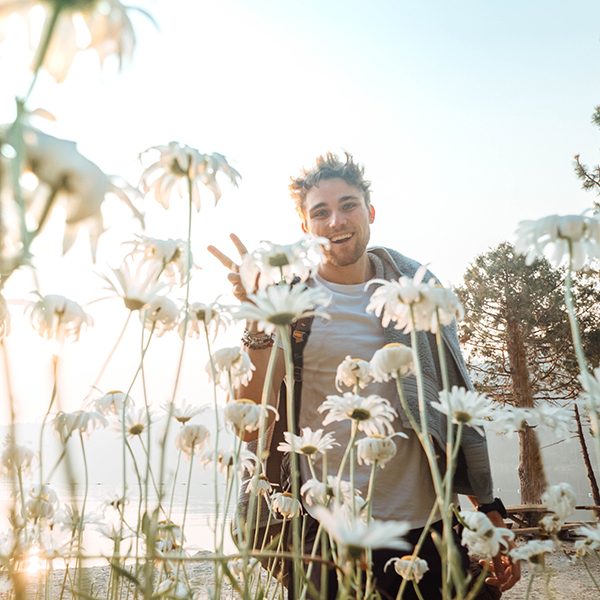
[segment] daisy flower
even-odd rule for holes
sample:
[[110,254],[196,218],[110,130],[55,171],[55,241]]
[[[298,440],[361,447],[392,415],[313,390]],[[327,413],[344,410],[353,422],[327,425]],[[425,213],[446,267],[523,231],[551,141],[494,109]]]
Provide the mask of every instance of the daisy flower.
[[216,204],[222,195],[217,180],[217,174],[220,172],[227,176],[232,184],[237,187],[240,174],[230,166],[225,157],[219,153],[203,154],[196,149],[176,142],[171,142],[167,145],[161,145],[152,147],[142,153],[142,159],[150,153],[158,154],[157,160],[151,163],[144,171],[141,178],[143,190],[168,209],[173,194],[183,198],[189,198],[189,185],[191,181],[191,200],[196,209],[200,210],[201,206],[200,185],[204,185],[212,192]]
[[176,328],[179,321],[181,311],[175,302],[165,296],[153,296],[140,313],[140,320],[146,329],[155,332],[159,337]]
[[58,412],[54,419],[53,424],[63,443],[75,432],[89,435],[95,430],[107,426],[108,422],[105,416],[98,412],[94,411],[86,411],[80,410],[68,413],[64,412]]
[[425,560],[415,557],[409,555],[409,556],[398,557],[392,558],[385,563],[384,570],[385,572],[390,564],[391,564],[398,575],[404,579],[418,583],[429,569],[427,562]]
[[249,494],[257,494],[260,496],[267,497],[272,493],[273,489],[273,485],[264,474],[260,474],[257,478],[253,477],[249,480],[247,485],[244,491]]
[[192,260],[187,241],[180,239],[168,239],[164,240],[145,236],[138,236],[138,239],[129,243],[134,245],[131,255],[140,257],[144,260],[155,261],[160,265],[160,276],[165,278],[172,285],[177,285],[182,286],[187,282],[192,264]]
[[513,549],[509,553],[513,560],[518,561],[526,561],[533,565],[539,566],[543,566],[544,562],[545,554],[553,552],[555,548],[553,540],[530,540],[525,544]]
[[364,389],[372,379],[371,370],[371,366],[368,361],[357,358],[353,358],[347,355],[337,368],[335,381],[337,391],[342,391],[341,385],[353,389]]
[[600,220],[597,216],[575,215],[552,215],[536,220],[520,221],[516,234],[515,248],[518,253],[526,256],[526,264],[530,265],[537,259],[546,257],[556,267],[570,263],[573,270],[580,270],[592,260],[600,257]]
[[7,435],[4,441],[4,449],[0,457],[0,463],[3,472],[10,476],[20,470],[22,472],[28,472],[32,465],[35,455],[33,451],[29,447],[22,445],[16,443],[14,437]]
[[133,311],[145,308],[158,293],[165,288],[165,284],[158,281],[160,266],[155,263],[135,260],[132,256],[127,256],[119,269],[111,269],[113,276],[105,275],[101,276],[108,285],[105,289],[113,292],[122,298],[127,309]]
[[277,492],[271,495],[271,509],[274,513],[278,513],[285,519],[290,519],[301,514],[302,510],[301,503],[288,492]]
[[554,513],[562,522],[574,513],[577,501],[576,495],[574,489],[570,484],[564,482],[553,486],[549,486],[541,496],[541,502],[546,508]]
[[367,435],[393,433],[392,422],[397,415],[388,400],[376,395],[371,395],[367,397],[363,397],[348,392],[341,396],[331,395],[317,408],[320,413],[327,412],[323,421],[323,425],[348,419],[354,420],[359,431],[363,431]]
[[[39,29],[34,26],[34,19],[40,6],[44,8],[46,21],[53,17],[49,14],[57,10],[57,6],[61,6],[47,53],[44,58],[43,67],[59,84],[65,79],[78,52],[90,50],[97,54],[101,67],[109,57],[115,56],[120,67],[132,57],[136,42],[134,30],[128,12],[135,9],[126,6],[118,0],[104,0],[104,2],[91,2],[87,0],[79,0],[71,1],[67,4],[56,2],[41,2],[37,0],[23,0],[16,2],[5,2],[6,7],[3,11],[18,13],[24,21],[32,48],[37,48],[41,42],[33,33]],[[153,21],[146,11],[136,8],[140,12]]]
[[106,394],[92,401],[91,403],[95,410],[105,416],[113,415],[116,416],[121,416],[123,405],[128,402],[133,404],[133,399],[122,391],[108,391]]
[[447,326],[456,321],[462,320],[464,316],[464,310],[456,294],[450,289],[439,286],[428,286],[424,289],[423,293],[427,299],[427,305],[432,308],[431,315],[431,320],[429,326],[424,329],[433,333],[437,333],[439,326]]
[[191,404],[184,400],[179,401],[181,402],[166,403],[162,405],[162,407],[168,415],[174,418],[178,422],[183,425],[187,424],[192,418],[203,411],[205,407]]
[[440,412],[451,417],[453,423],[461,423],[469,426],[476,430],[481,436],[485,435],[481,427],[487,420],[491,411],[491,405],[489,400],[485,395],[474,392],[461,387],[453,386],[450,392],[444,390],[439,393],[439,402],[432,402],[431,406]]
[[572,411],[563,407],[550,405],[546,402],[537,406],[533,411],[537,421],[540,425],[545,426],[559,436],[568,436],[570,433],[570,428],[574,421],[574,417]]
[[324,434],[324,429],[319,429],[314,431],[309,427],[304,427],[301,431],[301,435],[295,435],[288,431],[284,432],[284,442],[280,442],[276,450],[283,452],[293,452],[307,456],[313,456],[318,453],[322,454],[336,446],[340,446],[335,441],[333,434],[329,433]]
[[212,358],[212,362],[208,361],[205,368],[211,381],[216,381],[223,389],[228,390],[230,385],[237,389],[241,385],[246,385],[252,377],[252,372],[255,368],[250,359],[249,354],[239,347],[235,346],[220,349],[214,352]]
[[[195,302],[188,305],[188,318],[186,328],[186,332],[188,336],[193,337],[203,336],[207,330],[212,333],[212,338],[215,339],[219,331],[226,328],[231,323],[231,315],[227,308],[216,302],[206,304],[199,302]],[[179,334],[183,339],[184,333],[185,320],[182,318],[179,329]]]
[[275,415],[276,419],[280,418],[275,408],[271,406],[264,407],[250,399],[237,399],[229,402],[224,409],[224,417],[227,422],[231,424],[234,430],[238,433],[255,431],[259,429],[261,420],[264,416],[266,423],[267,411],[271,410]]
[[397,436],[408,439],[408,436],[402,432],[396,432],[390,436],[386,436],[378,434],[365,437],[361,439],[356,443],[357,449],[357,460],[359,464],[365,464],[369,466],[376,464],[383,469],[386,465],[397,453],[397,447],[392,437]]
[[263,290],[269,286],[283,282],[290,283],[297,278],[301,281],[306,281],[315,270],[320,260],[322,247],[330,242],[325,238],[316,238],[312,236],[306,236],[295,244],[285,245],[280,245],[265,241],[261,242],[259,248],[246,254],[243,258],[240,268],[241,281],[246,290],[254,290],[258,284],[258,289]]
[[583,539],[577,540],[574,545],[574,548],[578,557],[584,556],[600,550],[600,524],[596,524],[594,527],[588,526],[582,526],[575,530],[576,535],[583,537]]
[[25,503],[26,517],[32,520],[49,519],[53,517],[59,505],[58,497],[56,493],[48,483],[43,485],[35,484],[29,488],[26,495]]
[[77,341],[85,327],[94,323],[91,316],[87,314],[79,304],[60,295],[45,295],[29,308],[31,321],[33,327],[39,335],[46,339],[53,340],[60,344],[69,341]]
[[495,527],[487,516],[483,513],[476,511],[467,511],[459,513],[466,526],[463,528],[461,543],[468,548],[469,552],[475,556],[489,559],[497,555],[502,547],[508,550],[510,540],[514,539],[514,532],[508,529]]
[[360,557],[365,549],[387,548],[392,549],[407,550],[411,545],[401,538],[410,531],[410,524],[405,521],[396,521],[392,520],[382,521],[373,519],[366,524],[360,517],[354,517],[336,503],[332,509],[328,509],[322,506],[316,506],[314,510],[316,517],[330,536],[345,552],[351,558],[356,559]]
[[414,374],[414,359],[412,349],[405,345],[398,343],[388,343],[374,353],[370,362],[371,370],[371,374],[374,381],[381,382],[387,382],[392,378],[396,379]]
[[190,457],[203,449],[210,435],[208,430],[204,425],[198,424],[185,424],[180,429],[175,439],[175,444],[178,450],[187,456]]
[[428,269],[424,266],[420,266],[413,278],[402,276],[396,281],[391,281],[380,279],[374,279],[365,284],[365,289],[374,284],[380,284],[372,295],[365,311],[374,313],[378,317],[382,317],[382,327],[387,327],[390,322],[395,322],[394,329],[402,329],[406,333],[414,330],[428,330],[432,320],[435,307],[429,296],[425,293],[433,287],[433,283],[422,283]]
[[[141,407],[139,408],[131,406],[126,406],[125,415],[125,432],[130,437],[140,436],[147,428],[150,424],[149,416],[145,407]],[[117,424],[116,429],[121,432],[122,429],[121,424]]]
[[219,449],[216,453],[212,450],[206,450],[201,456],[200,460],[203,465],[213,465],[215,461],[221,473],[228,474],[229,470],[235,467],[236,472],[240,475],[252,477],[256,468],[258,461],[257,456],[252,452],[246,449],[241,449],[236,463],[234,450],[230,449]]
[[273,333],[278,326],[288,326],[299,318],[313,315],[328,318],[327,314],[319,310],[316,306],[326,306],[330,301],[330,297],[323,288],[309,288],[300,284],[292,286],[282,285],[272,286],[253,294],[248,294],[248,302],[244,302],[238,309],[234,316],[238,320],[258,321],[258,328],[266,333]]

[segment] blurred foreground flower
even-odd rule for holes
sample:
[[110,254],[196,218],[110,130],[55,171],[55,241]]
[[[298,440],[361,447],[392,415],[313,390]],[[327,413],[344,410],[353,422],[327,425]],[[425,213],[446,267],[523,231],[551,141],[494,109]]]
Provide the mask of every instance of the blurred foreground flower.
[[549,486],[541,496],[541,502],[552,514],[546,516],[541,519],[540,524],[548,533],[555,533],[559,531],[561,526],[569,516],[575,512],[576,502],[576,495],[573,487],[569,484],[564,482],[553,486]]
[[508,549],[510,540],[514,539],[514,532],[508,529],[495,527],[487,516],[483,513],[475,511],[463,511],[459,514],[465,524],[462,534],[462,545],[466,546],[471,554],[480,557],[490,559],[498,554],[501,548]]
[[17,444],[13,436],[7,435],[4,441],[4,449],[0,458],[0,464],[2,472],[6,473],[11,478],[17,471],[26,472],[30,470],[35,454],[31,449],[23,445]]
[[324,425],[337,421],[352,420],[356,423],[357,429],[368,435],[379,434],[393,434],[392,422],[397,415],[388,400],[376,395],[365,397],[350,393],[346,393],[342,396],[330,395],[318,408],[319,413],[328,412],[323,420]]
[[248,302],[244,302],[235,313],[235,319],[240,320],[257,321],[259,329],[267,333],[273,333],[278,326],[287,326],[300,318],[313,315],[328,318],[328,315],[317,308],[319,306],[328,306],[330,298],[326,291],[320,288],[309,288],[301,284],[291,286],[283,285],[272,286],[256,293],[248,295]]
[[133,399],[123,392],[118,390],[116,391],[109,391],[104,395],[92,401],[91,404],[98,412],[105,416],[113,415],[120,416],[122,412],[123,404],[128,403],[126,402],[132,403]]
[[85,326],[94,324],[91,316],[87,314],[79,304],[60,295],[48,295],[43,297],[36,303],[29,307],[32,324],[37,333],[46,339],[53,340],[62,345],[66,341],[77,341]]
[[[153,20],[147,12],[139,8],[126,7],[118,0],[51,0],[43,2],[39,0],[4,0],[0,5],[0,18],[12,13],[17,13],[25,20],[30,37],[29,41],[32,48],[37,48],[43,41],[33,34],[38,28],[34,22],[39,15],[37,9],[43,6],[45,26],[57,15],[52,37],[42,65],[49,74],[59,83],[65,79],[78,51],[92,50],[97,53],[101,67],[110,56],[116,56],[120,67],[132,57],[135,45],[135,36],[133,27],[127,11],[136,10]],[[8,36],[0,31],[0,40]]]
[[470,426],[483,436],[484,432],[481,426],[485,424],[491,413],[491,404],[488,398],[484,395],[461,387],[453,386],[450,392],[444,390],[439,393],[439,402],[432,402],[431,406],[440,412],[451,417],[453,423],[459,424],[460,423]]
[[47,484],[41,485],[37,484],[31,486],[28,491],[25,502],[26,513],[28,518],[35,521],[42,519],[48,519],[53,517],[59,505],[58,496],[51,486]]
[[544,563],[545,554],[554,552],[555,546],[553,540],[546,540],[542,541],[538,540],[531,540],[526,543],[510,551],[510,556],[516,561],[526,561],[534,565],[543,567]]
[[322,246],[330,242],[325,238],[317,238],[310,236],[306,236],[297,242],[289,245],[280,245],[265,241],[261,242],[259,248],[244,255],[240,269],[240,274],[243,286],[247,290],[255,290],[258,282],[258,289],[263,290],[269,286],[284,282],[290,284],[295,280],[306,281],[315,270],[320,259]]
[[516,250],[519,254],[526,255],[526,262],[529,266],[537,259],[547,257],[552,264],[557,267],[570,262],[571,268],[575,270],[580,270],[588,264],[590,260],[600,258],[600,220],[597,216],[575,215],[551,215],[537,220],[526,220],[520,222],[516,233],[517,239],[515,245]]
[[[86,227],[89,232],[92,255],[94,257],[99,236],[104,230],[101,206],[107,194],[112,193],[127,204],[137,218],[143,222],[143,217],[132,203],[128,195],[107,175],[94,163],[80,153],[75,142],[56,138],[32,127],[24,127],[23,140],[25,149],[24,168],[35,176],[38,182],[32,198],[25,198],[32,203],[29,213],[37,222],[37,229],[35,233],[39,233],[54,204],[63,203],[65,210],[65,228],[63,242],[63,253],[67,252],[74,243],[80,228]],[[0,145],[7,140],[7,128],[0,128]],[[34,207],[39,204],[43,205],[34,212]]]
[[360,557],[364,549],[386,548],[404,550],[410,549],[410,544],[401,538],[410,531],[410,523],[403,521],[395,521],[391,520],[385,521],[372,520],[366,524],[359,516],[354,518],[345,510],[336,503],[331,510],[320,506],[314,507],[315,515],[323,527],[336,543],[341,546],[350,558],[356,559]]
[[240,475],[253,476],[258,460],[257,456],[252,452],[246,449],[241,448],[237,457],[235,451],[231,449],[220,449],[216,451],[210,450],[205,451],[201,456],[201,463],[206,466],[211,466],[216,463],[221,473],[227,474],[229,470],[235,467],[235,471]]
[[221,196],[221,191],[217,181],[217,174],[220,172],[227,176],[235,187],[241,174],[231,167],[224,156],[218,153],[208,154],[203,154],[196,149],[176,142],[171,142],[167,145],[161,145],[152,147],[141,153],[142,158],[148,153],[158,153],[158,158],[145,169],[142,175],[142,186],[145,192],[151,194],[159,203],[168,209],[172,195],[176,193],[179,197],[188,199],[191,190],[191,200],[196,209],[200,211],[201,205],[199,184],[204,185],[211,191],[217,204]]
[[575,534],[583,538],[576,541],[574,547],[577,556],[579,557],[596,552],[600,549],[600,524],[596,524],[594,527],[590,526],[582,526],[575,530]]

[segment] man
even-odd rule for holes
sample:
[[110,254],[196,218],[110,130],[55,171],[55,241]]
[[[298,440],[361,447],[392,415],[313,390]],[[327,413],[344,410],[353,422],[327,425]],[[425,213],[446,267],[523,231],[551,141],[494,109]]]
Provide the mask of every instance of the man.
[[[327,309],[332,319],[314,319],[302,355],[302,388],[298,427],[321,428],[323,415],[317,410],[327,395],[334,393],[335,372],[337,367],[347,355],[369,360],[375,351],[392,340],[410,345],[409,337],[390,326],[384,329],[379,319],[365,311],[373,288],[365,290],[365,283],[374,278],[391,280],[403,275],[414,277],[419,264],[394,251],[383,248],[367,248],[375,211],[370,199],[370,183],[364,179],[364,171],[347,153],[344,161],[330,153],[318,158],[314,167],[291,181],[290,187],[305,233],[326,238],[330,241],[314,279],[329,291],[333,299]],[[390,400],[400,416],[394,423],[395,430],[404,432],[409,439],[398,439],[397,453],[378,477],[372,508],[374,518],[409,521],[414,528],[406,538],[415,545],[435,503],[435,495],[426,458],[419,441],[401,411],[394,382],[369,385],[364,394],[377,394]],[[455,482],[455,490],[470,495],[475,505],[485,512],[495,525],[503,526],[501,502],[494,498],[485,438],[472,431],[465,431]],[[258,331],[255,323],[247,323],[244,341],[257,371],[250,383],[239,391],[240,396],[260,401],[270,349],[269,338]],[[443,386],[434,336],[420,332],[419,354],[423,368],[425,393],[428,403],[435,400]],[[430,569],[419,585],[423,597],[432,600],[440,597],[441,562],[431,538],[427,536],[419,555],[427,560]],[[383,597],[394,597],[401,579],[394,572],[385,572],[383,568],[388,559],[398,556],[398,551],[379,549],[373,551],[373,569],[378,588]],[[469,385],[465,366],[457,343],[455,327],[443,330],[451,385]],[[519,578],[518,568],[505,555],[494,558],[487,586],[498,591],[509,589]],[[329,427],[342,447],[328,452],[329,473],[335,473],[350,434],[349,422],[335,422]],[[236,297],[242,301],[246,299],[235,262],[213,247],[209,250],[231,271],[229,275]],[[429,413],[431,434],[441,449],[445,446],[445,420],[432,409]],[[416,407],[417,397],[414,378],[408,378],[404,383],[408,404]],[[284,365],[280,355],[275,368],[273,396],[283,381]],[[356,484],[365,494],[368,483],[368,469],[355,469]],[[304,482],[311,476],[306,463],[301,464],[301,477]],[[247,251],[239,239],[231,236],[241,256]],[[310,547],[315,528],[308,526],[305,540]],[[404,598],[417,598],[409,584]],[[335,593],[335,578],[330,578],[330,586]],[[439,519],[432,528],[440,530]]]

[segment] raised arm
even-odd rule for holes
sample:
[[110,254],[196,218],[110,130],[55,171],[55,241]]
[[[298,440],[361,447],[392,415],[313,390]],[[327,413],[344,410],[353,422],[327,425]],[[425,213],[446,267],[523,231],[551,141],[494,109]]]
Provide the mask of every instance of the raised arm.
[[[279,390],[283,381],[285,370],[283,351],[275,346],[261,343],[263,337],[257,326],[256,322],[247,321],[245,325],[246,334],[244,348],[248,353],[255,368],[253,375],[247,386],[241,386],[236,389],[236,398],[247,398],[257,403],[261,402],[271,350],[277,353],[274,366],[272,382],[270,387],[268,401],[271,406],[278,407]],[[240,265],[213,245],[207,248],[229,271],[227,277],[231,284],[234,296],[241,302],[249,302],[248,295],[256,290],[245,290],[239,273]],[[230,238],[238,251],[241,261],[247,253],[247,249],[238,236],[230,233]],[[244,441],[249,441],[257,437],[258,432],[245,432]],[[269,426],[273,419],[273,413],[269,410]]]

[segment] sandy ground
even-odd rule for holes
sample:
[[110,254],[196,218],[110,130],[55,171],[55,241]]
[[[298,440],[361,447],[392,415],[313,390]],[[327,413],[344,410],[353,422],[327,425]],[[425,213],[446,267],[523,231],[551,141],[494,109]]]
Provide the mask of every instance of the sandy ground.
[[[557,600],[600,600],[600,592],[593,583],[582,561],[572,561],[570,557],[571,547],[568,543],[564,545],[565,553],[552,555],[547,562],[546,573],[535,575],[529,599],[534,600],[550,599]],[[213,569],[210,561],[191,564],[187,570],[192,588],[197,600],[204,600],[211,597],[210,588],[213,583]],[[84,580],[88,598],[106,598],[109,567],[96,567],[84,570]],[[502,598],[506,600],[522,600],[526,598],[530,575],[530,570],[524,567],[522,580],[511,590],[503,594]],[[50,592],[47,597],[53,600],[60,598],[60,589],[64,572],[57,571],[53,574]],[[44,598],[44,590],[39,588],[34,581],[30,579],[25,596],[29,599]],[[596,579],[600,584],[600,560],[594,557],[588,559],[588,565]],[[237,598],[230,586],[225,584],[222,590],[222,599]],[[10,592],[0,590],[0,599],[6,600],[15,596]],[[62,598],[71,599],[72,595],[68,591]],[[123,592],[122,599],[126,598],[127,594]]]

